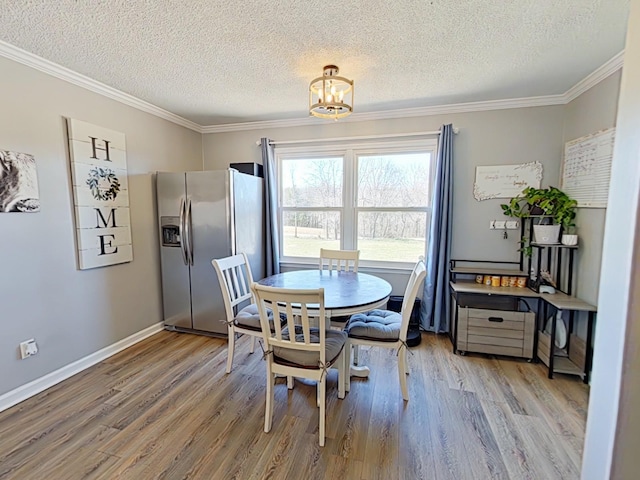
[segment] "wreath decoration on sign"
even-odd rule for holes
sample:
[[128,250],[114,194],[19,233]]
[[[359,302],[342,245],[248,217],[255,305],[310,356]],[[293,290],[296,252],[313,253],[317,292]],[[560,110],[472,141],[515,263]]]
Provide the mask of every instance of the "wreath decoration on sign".
[[88,178],[86,182],[90,189],[93,197],[98,200],[106,201],[115,199],[120,191],[120,182],[113,170],[109,168],[95,167],[89,171]]

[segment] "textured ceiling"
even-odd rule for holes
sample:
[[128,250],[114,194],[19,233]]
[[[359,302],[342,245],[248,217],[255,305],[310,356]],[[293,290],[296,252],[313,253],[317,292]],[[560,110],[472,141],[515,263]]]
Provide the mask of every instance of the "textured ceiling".
[[208,1],[130,0],[3,0],[0,4],[0,39],[200,124],[205,125],[307,117],[309,80],[320,75],[325,64],[338,64],[341,74],[355,80],[355,112],[366,112],[454,103],[561,94],[623,49],[629,0],[340,0],[212,0]]

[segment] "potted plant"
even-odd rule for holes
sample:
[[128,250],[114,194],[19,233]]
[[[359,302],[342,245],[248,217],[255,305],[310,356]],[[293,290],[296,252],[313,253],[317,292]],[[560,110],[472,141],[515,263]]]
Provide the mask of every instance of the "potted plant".
[[523,190],[522,194],[511,199],[509,203],[500,205],[504,214],[511,217],[523,218],[533,216],[540,216],[540,222],[534,226],[534,239],[536,243],[545,244],[559,244],[560,230],[563,226],[567,231],[574,226],[573,222],[576,212],[577,202],[556,187],[550,187],[543,189],[528,187]]

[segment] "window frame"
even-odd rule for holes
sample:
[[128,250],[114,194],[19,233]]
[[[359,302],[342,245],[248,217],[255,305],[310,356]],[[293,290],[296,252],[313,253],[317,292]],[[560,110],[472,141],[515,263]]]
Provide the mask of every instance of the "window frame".
[[[425,256],[429,235],[429,231],[432,208],[432,195],[429,195],[427,207],[359,207],[358,202],[358,177],[359,157],[365,155],[379,155],[403,153],[431,152],[431,159],[428,173],[430,192],[433,192],[434,179],[438,140],[438,136],[434,137],[414,140],[374,141],[354,143],[344,142],[328,145],[319,140],[317,144],[289,147],[284,146],[275,148],[278,195],[278,209],[277,214],[279,235],[281,239],[279,246],[280,264],[300,265],[317,264],[319,257],[296,257],[284,255],[283,211],[336,211],[340,213],[340,249],[357,249],[358,216],[362,212],[399,212],[426,213]],[[284,207],[282,183],[283,161],[332,157],[343,157],[343,166],[342,205],[338,207]],[[413,268],[414,262],[385,261],[360,259],[359,267],[384,270],[396,269],[405,270]]]

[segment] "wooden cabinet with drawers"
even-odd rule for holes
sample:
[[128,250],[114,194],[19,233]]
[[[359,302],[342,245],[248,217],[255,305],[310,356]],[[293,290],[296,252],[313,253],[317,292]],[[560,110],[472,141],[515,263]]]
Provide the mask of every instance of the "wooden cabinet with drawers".
[[466,307],[457,307],[458,320],[457,325],[457,348],[459,352],[475,352],[520,357],[530,359],[534,358],[535,313],[531,312],[509,311],[483,309]]
[[539,294],[527,288],[505,287],[493,287],[470,282],[451,282],[452,343],[455,353],[475,352],[524,358],[531,360],[535,359],[536,317],[535,311],[538,306]]

